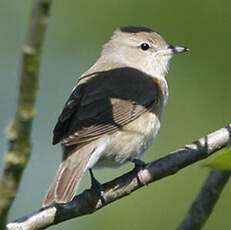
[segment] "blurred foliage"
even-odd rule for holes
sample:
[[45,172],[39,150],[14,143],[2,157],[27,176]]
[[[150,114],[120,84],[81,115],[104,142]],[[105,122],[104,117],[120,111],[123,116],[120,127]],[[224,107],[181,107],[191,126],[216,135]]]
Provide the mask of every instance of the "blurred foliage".
[[206,166],[217,169],[224,170],[231,170],[231,148],[218,152],[216,155],[213,156],[207,161]]
[[[144,161],[151,161],[208,133],[230,123],[231,73],[230,67],[231,39],[231,1],[225,0],[191,0],[187,1],[181,0],[140,0],[114,1],[98,0],[94,1],[74,0],[56,0],[53,5],[50,22],[43,51],[40,75],[40,88],[37,100],[37,115],[34,122],[32,139],[33,145],[33,152],[28,167],[25,171],[18,195],[10,214],[11,220],[29,213],[39,208],[47,189],[53,178],[61,158],[60,146],[51,146],[52,130],[64,103],[78,78],[98,57],[102,46],[110,37],[115,28],[127,25],[143,25],[151,28],[159,32],[172,44],[190,47],[190,53],[177,56],[173,59],[169,73],[167,77],[170,93],[168,102],[165,111],[161,131],[153,147],[144,157]],[[119,229],[174,229],[182,219],[199,190],[207,175],[209,170],[198,163],[174,175],[142,189],[127,197],[114,203],[92,215],[73,220],[50,228],[51,229]],[[15,110],[21,52],[30,10],[31,1],[25,0],[18,1],[0,0],[0,70],[1,74],[0,95],[0,162],[2,167],[2,154],[6,148],[3,130],[12,118],[12,114]],[[231,205],[230,192],[231,186],[229,182],[204,230],[228,229],[230,225],[230,209]],[[99,181],[105,182],[131,169],[132,164],[118,169],[105,169],[96,171],[96,175]],[[89,175],[85,175],[80,191],[89,187]]]

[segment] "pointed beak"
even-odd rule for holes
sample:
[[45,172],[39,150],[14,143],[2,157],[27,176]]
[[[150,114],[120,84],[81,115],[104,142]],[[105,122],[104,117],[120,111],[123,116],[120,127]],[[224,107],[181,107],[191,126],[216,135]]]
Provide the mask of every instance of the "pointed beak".
[[181,53],[189,51],[189,49],[185,47],[177,46],[169,45],[169,47],[167,47],[173,51],[173,53]]

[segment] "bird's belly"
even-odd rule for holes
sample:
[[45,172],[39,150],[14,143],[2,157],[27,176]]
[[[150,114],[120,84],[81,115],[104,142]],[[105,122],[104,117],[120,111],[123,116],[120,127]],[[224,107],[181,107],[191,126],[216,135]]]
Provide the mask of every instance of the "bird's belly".
[[120,165],[131,159],[138,158],[149,148],[150,148],[159,130],[160,126],[160,119],[153,113],[147,112],[135,120],[130,123],[126,125],[120,130],[117,131],[109,136],[109,141],[108,145],[105,150],[98,162],[96,166],[101,167],[115,167]]

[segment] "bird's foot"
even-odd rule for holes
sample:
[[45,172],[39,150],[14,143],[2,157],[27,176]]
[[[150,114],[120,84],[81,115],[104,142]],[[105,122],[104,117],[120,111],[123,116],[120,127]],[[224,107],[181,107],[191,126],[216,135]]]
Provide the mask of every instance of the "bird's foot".
[[130,161],[135,164],[134,169],[133,169],[137,176],[137,178],[138,184],[143,185],[145,185],[145,183],[143,183],[140,177],[138,172],[146,167],[147,164],[143,161],[139,159],[131,159]]
[[133,162],[135,165],[134,170],[139,171],[140,169],[144,169],[147,164],[143,161],[139,159],[132,159],[131,162]]
[[89,169],[91,180],[91,189],[92,189],[99,195],[102,202],[103,203],[105,203],[104,197],[104,193],[102,184],[96,179],[93,173],[92,169]]

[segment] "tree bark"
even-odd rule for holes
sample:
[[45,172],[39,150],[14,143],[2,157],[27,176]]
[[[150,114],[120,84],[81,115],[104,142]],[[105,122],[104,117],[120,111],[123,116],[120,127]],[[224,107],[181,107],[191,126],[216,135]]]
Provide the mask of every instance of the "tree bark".
[[177,229],[178,230],[199,230],[203,227],[213,210],[215,205],[219,198],[231,174],[231,172],[229,171],[212,170],[209,175],[198,196],[193,203],[185,218]]
[[86,190],[81,194],[75,197],[72,202],[65,205],[52,204],[51,206],[41,209],[29,215],[23,217],[7,225],[7,230],[17,230],[22,229],[27,230],[44,229],[52,225],[54,225],[69,219],[92,213],[121,198],[150,183],[176,173],[181,169],[198,161],[206,158],[215,152],[225,147],[230,142],[231,130],[231,125],[228,125],[227,127],[220,129],[202,138],[155,161],[148,163],[145,167],[138,170],[133,170],[117,178],[112,181],[102,185],[103,191],[103,200],[93,189]]
[[47,25],[50,6],[52,1],[50,0],[34,0],[33,3],[28,32],[26,41],[23,49],[23,53],[20,78],[20,85],[18,95],[18,102],[14,121],[7,130],[7,137],[9,149],[5,154],[5,162],[2,175],[0,182],[0,229],[4,230],[6,227],[8,212],[16,196],[18,188],[23,171],[26,166],[30,156],[31,150],[30,137],[33,118],[35,114],[35,101],[39,84],[38,80],[41,49],[44,39],[44,35]]

